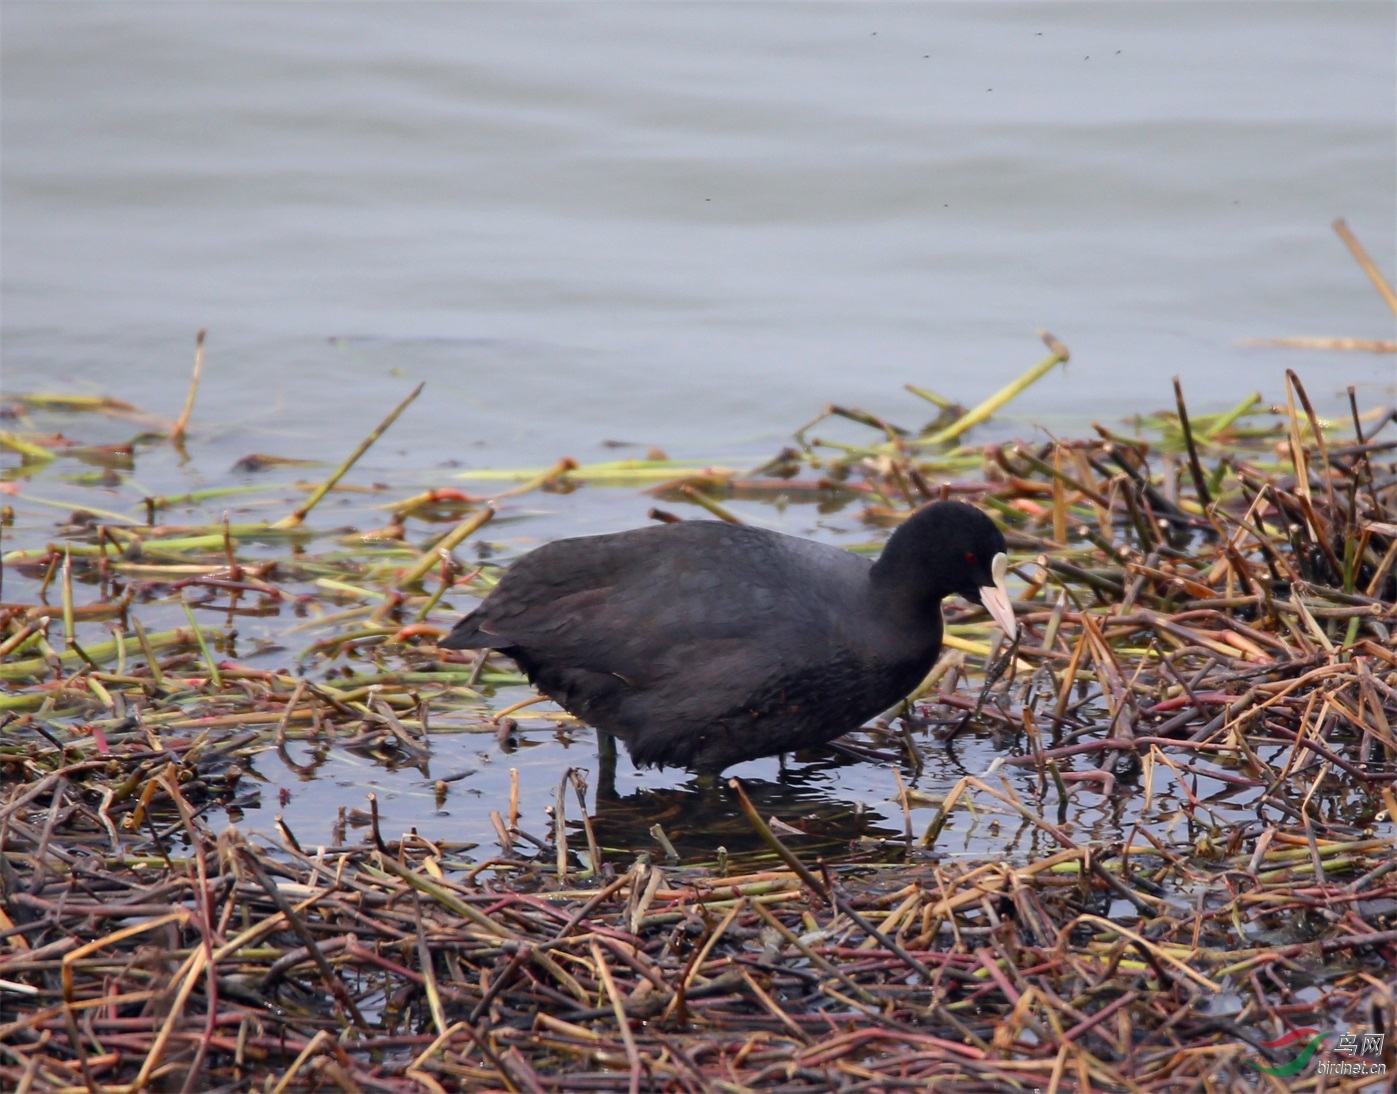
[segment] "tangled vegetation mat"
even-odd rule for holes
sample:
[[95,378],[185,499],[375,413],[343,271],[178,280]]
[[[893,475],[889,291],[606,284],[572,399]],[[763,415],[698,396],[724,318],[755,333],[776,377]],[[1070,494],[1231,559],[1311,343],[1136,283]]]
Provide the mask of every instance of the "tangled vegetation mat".
[[[368,534],[308,530],[307,518],[353,460],[312,493],[261,488],[290,515],[247,523],[162,524],[167,511],[202,512],[228,498],[141,498],[130,473],[161,435],[103,449],[25,429],[33,413],[137,415],[115,400],[15,399],[5,443],[24,458],[6,486],[23,516],[43,503],[24,483],[54,460],[94,467],[64,481],[92,499],[42,534],[11,528],[0,623],[0,1087],[14,1091],[261,1090],[1067,1091],[1358,1090],[1397,1070],[1392,1035],[1397,939],[1397,650],[1397,473],[1391,408],[1321,422],[1294,375],[1281,408],[1250,399],[1227,414],[1189,418],[1181,393],[1171,411],[1084,439],[967,448],[961,437],[1006,398],[911,431],[848,409],[830,415],[869,431],[864,443],[822,443],[808,425],[790,447],[748,473],[644,461],[582,469],[566,460],[486,499],[444,486],[394,501],[386,526]],[[485,802],[498,845],[450,842],[447,831],[388,831],[371,799],[324,846],[248,835],[227,823],[258,759],[301,743],[424,767],[441,732],[510,728],[493,689],[520,681],[509,662],[445,656],[431,644],[452,618],[437,606],[445,592],[489,586],[495,571],[452,554],[533,490],[607,481],[651,488],[659,506],[700,506],[727,520],[736,502],[813,495],[886,528],[923,501],[955,493],[1000,518],[1012,549],[1022,641],[1003,649],[977,608],[951,609],[947,655],[904,711],[840,743],[912,783],[930,754],[972,739],[993,741],[999,761],[962,777],[914,830],[912,786],[901,791],[904,834],[861,847],[823,845],[752,806],[740,780],[712,789],[766,851],[696,856],[634,855],[597,836],[576,769],[561,773],[550,831],[528,831],[516,801]],[[292,670],[265,667],[195,611],[319,630]],[[1116,827],[1103,835],[1066,822],[1067,803],[1084,794],[1116,804]],[[1010,832],[999,856],[946,847],[950,831]],[[1026,384],[1066,358],[1054,342]],[[416,521],[452,529],[412,545]],[[124,489],[136,516],[105,500]]]

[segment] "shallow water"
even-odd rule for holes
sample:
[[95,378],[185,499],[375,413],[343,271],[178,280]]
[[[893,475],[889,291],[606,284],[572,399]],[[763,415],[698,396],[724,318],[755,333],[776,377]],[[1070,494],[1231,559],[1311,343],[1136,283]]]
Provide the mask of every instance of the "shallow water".
[[[280,750],[268,739],[266,725],[217,728],[218,742],[262,729],[260,742],[236,754],[242,781],[207,817],[271,836],[280,822],[306,847],[344,842],[363,839],[372,804],[386,839],[414,830],[429,838],[473,845],[477,862],[498,853],[492,812],[506,816],[517,787],[519,847],[531,854],[528,838],[549,844],[561,783],[575,767],[586,780],[585,808],[603,855],[614,864],[665,850],[651,826],[660,825],[684,862],[713,862],[722,846],[736,862],[752,863],[763,848],[724,786],[704,786],[685,771],[638,770],[623,756],[607,776],[592,732],[545,703],[514,711],[514,731],[502,733],[493,716],[535,696],[522,681],[487,677],[479,695],[422,688],[431,701],[430,755],[419,764],[399,751],[355,747],[347,742],[368,724],[336,718],[337,731],[318,738],[303,727]],[[962,717],[957,710],[925,708],[909,731],[925,766],[913,769],[895,735],[859,733],[846,741],[872,751],[859,758],[826,748],[732,767],[764,817],[775,818],[789,843],[810,856],[853,862],[900,856],[926,832],[947,793],[967,774],[1006,779],[1015,792],[1072,839],[1118,841],[1138,824],[1171,839],[1193,840],[1199,812],[1215,827],[1251,823],[1257,792],[1196,769],[1185,787],[1162,765],[1144,779],[1123,776],[1109,795],[1097,784],[1079,783],[1068,798],[1033,767],[992,772],[997,757],[1025,754],[1023,733],[1004,734],[979,719],[944,741]],[[187,627],[186,603],[224,662],[346,688],[345,675],[428,670],[433,660],[411,644],[340,646],[364,624],[385,582],[365,569],[386,557],[354,533],[384,525],[389,511],[425,488],[479,484],[447,473],[379,469],[383,481],[352,471],[349,490],[330,494],[295,541],[263,536],[241,542],[237,556],[245,566],[276,562],[268,577],[281,599],[176,584],[183,572],[162,567],[183,561],[221,564],[219,550],[162,557],[157,538],[100,588],[95,566],[84,567],[73,597],[79,607],[135,595],[133,611],[151,634]],[[165,525],[217,526],[222,513],[235,525],[274,520],[305,498],[291,476],[241,472],[242,493],[181,499],[189,466],[169,444],[139,446],[125,471],[66,456],[45,465],[6,463],[3,487],[15,516],[5,538],[10,549],[92,539],[69,514],[97,510],[140,524],[146,495],[173,494],[160,518]],[[457,558],[506,561],[560,530],[589,532],[624,522],[633,507],[657,500],[638,488],[586,485],[567,493],[534,492],[500,500],[500,517],[456,551]],[[941,855],[1035,857],[1053,849],[1043,832],[991,801],[955,811],[935,846]],[[724,504],[748,522],[850,546],[875,543],[885,535],[862,522],[863,507],[804,504],[730,500]],[[172,674],[188,683],[151,708],[185,720],[146,722],[164,742],[191,741],[231,706],[203,689],[204,663],[195,651]],[[47,603],[61,648],[61,582],[44,588],[49,564],[10,561],[4,571],[5,604]],[[129,423],[70,413],[39,412],[29,424],[89,441]],[[83,750],[98,747],[88,720],[121,722],[91,702],[89,712],[36,719]],[[587,847],[580,805],[570,787],[561,795],[574,853]],[[110,621],[78,619],[76,636],[89,650],[112,639]],[[459,590],[444,598],[429,620],[444,627],[475,602]],[[456,518],[409,520],[406,541],[420,546]],[[971,655],[957,692],[974,697],[980,690],[984,657]],[[254,693],[230,708],[239,712],[260,709]],[[1106,724],[1100,709],[1083,712],[1097,730]],[[416,614],[413,606],[394,617],[405,624]],[[20,722],[21,740],[40,745]],[[142,659],[129,637],[129,658]],[[191,444],[189,464],[202,458]]]
[[[1322,411],[1336,412],[1350,383],[1366,407],[1392,400],[1392,356],[1241,346],[1241,338],[1309,335],[1393,338],[1393,319],[1328,225],[1342,214],[1390,276],[1397,267],[1397,9],[1385,4],[941,6],[63,6],[6,3],[3,20],[3,315],[0,336],[5,391],[101,391],[168,417],[181,407],[195,330],[209,327],[207,369],[185,462],[165,449],[142,454],[107,503],[138,517],[140,497],[261,481],[231,466],[252,451],[335,462],[418,380],[428,391],[353,475],[391,488],[379,498],[335,497],[312,524],[371,526],[373,504],[455,481],[453,470],[612,459],[658,445],[675,457],[755,465],[829,402],[858,405],[913,427],[932,415],[908,381],[970,404],[1044,355],[1033,331],[1047,326],[1073,349],[1073,360],[971,439],[1062,433],[1173,403],[1168,378],[1180,374],[1194,412],[1227,408],[1254,390],[1279,400],[1284,368],[1299,368]],[[266,755],[251,773],[266,782],[246,821],[264,829],[278,811],[307,844],[327,839],[334,809],[375,788],[389,822],[488,843],[514,767],[525,790],[524,828],[542,836],[562,769],[596,764],[590,733],[557,731],[529,710],[513,754],[479,733],[438,736],[430,777],[472,769],[439,803],[427,777],[335,750],[311,778]],[[900,836],[905,823],[887,767],[825,760],[795,765],[785,819],[816,813],[834,841]],[[488,537],[509,554],[549,538],[641,524],[653,500],[638,489],[589,489],[521,498]],[[678,794],[686,775],[632,772],[622,760],[617,805],[616,847],[638,846],[653,812],[685,850],[711,852],[720,806]],[[736,504],[747,519],[839,543],[868,539],[852,513]],[[933,796],[998,755],[991,740],[937,754],[917,786]],[[1034,835],[968,822],[962,850],[1028,852]],[[185,519],[261,519],[285,494],[187,508]],[[42,418],[93,443],[126,440],[139,428],[123,420]],[[1117,807],[1088,793],[1073,806],[1076,832],[1119,833]],[[30,492],[61,504],[89,504],[61,466],[37,473]],[[45,536],[56,510],[21,505],[15,535]],[[244,642],[284,640],[285,619],[241,619]],[[769,760],[734,772],[775,786],[779,765]],[[919,835],[935,810],[919,805],[910,822]],[[275,474],[279,481],[322,477],[324,468]],[[290,654],[268,650],[255,664],[282,665]],[[11,578],[6,599],[31,595]],[[1163,783],[1154,809],[1171,815]]]

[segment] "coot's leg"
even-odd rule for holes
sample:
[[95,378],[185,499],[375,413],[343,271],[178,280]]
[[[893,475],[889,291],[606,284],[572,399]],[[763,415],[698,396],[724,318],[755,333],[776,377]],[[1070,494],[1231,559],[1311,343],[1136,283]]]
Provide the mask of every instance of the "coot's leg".
[[599,767],[597,791],[597,801],[608,800],[613,801],[619,798],[616,790],[617,740],[610,734],[597,730],[597,738]]

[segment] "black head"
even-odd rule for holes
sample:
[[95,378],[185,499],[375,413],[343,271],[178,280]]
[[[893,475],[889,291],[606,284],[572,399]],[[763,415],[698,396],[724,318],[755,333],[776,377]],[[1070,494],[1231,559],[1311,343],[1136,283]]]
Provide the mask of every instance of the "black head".
[[1012,636],[1015,625],[1005,583],[1007,568],[1007,547],[1002,532],[982,511],[963,502],[942,500],[919,509],[895,532],[873,570],[873,581],[885,595],[916,606],[932,606],[948,595],[958,594],[975,603],[983,604],[1003,629]]

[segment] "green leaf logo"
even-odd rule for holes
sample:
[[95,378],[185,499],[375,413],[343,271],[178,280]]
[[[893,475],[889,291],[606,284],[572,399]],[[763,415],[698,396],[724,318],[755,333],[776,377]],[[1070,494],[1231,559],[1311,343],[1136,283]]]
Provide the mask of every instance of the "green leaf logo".
[[1307,1065],[1324,1040],[1331,1035],[1329,1031],[1315,1035],[1308,1043],[1296,1059],[1285,1065],[1273,1068],[1263,1066],[1250,1060],[1244,1062],[1261,1073],[1277,1077],[1290,1077],[1295,1075]]

